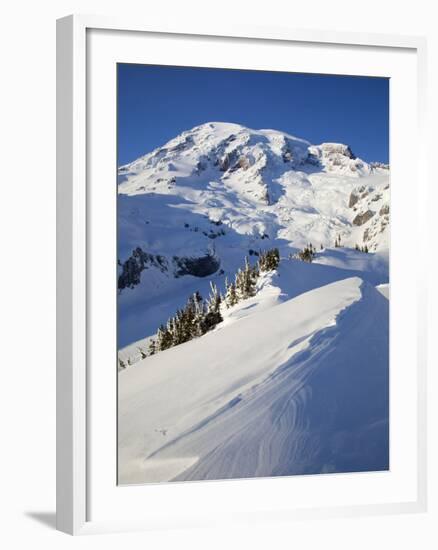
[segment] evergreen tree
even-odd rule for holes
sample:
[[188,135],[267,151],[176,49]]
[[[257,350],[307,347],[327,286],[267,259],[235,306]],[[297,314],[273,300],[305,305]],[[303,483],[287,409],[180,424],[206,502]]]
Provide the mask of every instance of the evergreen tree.
[[184,315],[182,310],[177,310],[177,312],[173,319],[173,326],[174,328],[172,341],[172,345],[178,345],[184,342],[185,333],[184,328]]
[[195,309],[202,309],[203,311],[203,299],[201,295],[198,291],[196,291],[193,296],[195,305]]
[[279,266],[280,262],[280,255],[278,247],[271,250],[272,260],[272,269],[276,270]]
[[262,271],[266,271],[266,255],[264,252],[260,251],[259,250],[258,264],[259,270]]
[[211,290],[207,305],[207,311],[203,319],[202,324],[202,330],[203,334],[211,330],[219,323],[223,321],[223,319],[220,311],[221,301],[221,297],[219,292],[215,283],[211,282],[210,284]]
[[167,348],[163,347],[163,342],[165,329],[163,325],[161,325],[158,329],[156,335],[156,351],[158,352],[162,351]]
[[230,284],[227,276],[226,275],[224,285],[225,289],[224,293],[223,302],[225,303],[226,307],[230,307],[229,306],[227,302],[227,297],[229,292],[230,286]]
[[172,347],[172,336],[164,325],[161,325],[158,330],[157,332],[156,343],[156,350],[159,351],[163,351],[171,347]]
[[217,313],[220,311],[220,307],[222,300],[220,293],[215,283],[214,282],[210,282],[210,288],[211,290],[209,299],[208,304],[208,312],[212,312]]
[[197,337],[202,335],[203,320],[205,316],[205,305],[202,297],[198,291],[193,295],[194,299],[194,314],[192,332],[192,337]]
[[138,349],[140,353],[142,359],[144,359],[148,356],[147,355],[142,348],[139,347]]
[[151,339],[148,350],[149,352],[149,356],[153,355],[155,354],[157,350],[156,347],[156,343],[154,339]]
[[257,270],[253,269],[249,263],[248,259],[249,258],[245,257],[245,265],[242,277],[242,295],[244,299],[255,296],[255,288],[256,284],[257,276],[256,277]]
[[238,303],[238,298],[236,290],[236,286],[234,282],[233,282],[228,285],[225,298],[225,302],[228,309]]
[[196,298],[193,294],[188,300],[186,305],[183,311],[181,317],[181,335],[184,342],[191,340],[194,336],[196,305]]
[[313,245],[309,244],[311,245],[305,247],[303,250],[298,253],[298,258],[303,261],[305,261],[311,263],[316,253],[314,249],[310,247]]
[[245,291],[244,274],[242,270],[240,269],[239,268],[235,276],[235,284],[236,292],[238,299],[238,301],[245,299]]
[[167,331],[169,335],[169,339],[171,343],[171,347],[175,345],[175,322],[173,317],[172,317],[168,319],[166,326]]
[[258,267],[261,272],[275,270],[279,267],[280,257],[278,248],[274,248],[265,252],[261,252],[259,256]]
[[118,360],[120,369],[125,369],[126,367],[126,366],[125,362],[121,359],[119,358]]

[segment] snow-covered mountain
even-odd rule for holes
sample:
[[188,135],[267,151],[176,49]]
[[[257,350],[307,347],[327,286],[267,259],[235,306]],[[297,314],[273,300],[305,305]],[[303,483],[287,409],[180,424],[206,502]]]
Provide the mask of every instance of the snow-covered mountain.
[[[251,130],[235,124],[208,123],[186,132],[154,151],[119,169],[119,292],[118,479],[121,484],[134,483],[381,470],[389,468],[389,343],[389,167],[356,159],[348,145],[329,143],[316,145],[275,130]],[[222,293],[226,276],[231,282],[247,256],[254,265],[260,251],[278,249],[279,264],[259,272],[254,292],[230,307],[221,306],[221,320],[206,332],[150,356],[146,351],[160,324],[165,324],[195,291],[206,297],[213,282]],[[301,261],[296,253],[311,241],[315,249],[311,262]]]
[[[212,222],[223,224],[225,230],[257,240],[262,238],[283,239],[294,246],[302,246],[310,240],[316,245],[332,246],[338,233],[346,245],[365,244],[373,251],[387,246],[387,216],[389,212],[389,169],[380,163],[369,164],[356,157],[347,145],[332,143],[312,145],[306,141],[275,130],[253,130],[234,124],[208,123],[183,133],[160,148],[119,169],[119,193],[123,196],[167,196],[172,199],[172,207]],[[207,232],[210,238],[223,236],[213,227],[202,223],[198,230]],[[197,240],[187,234],[196,222],[187,215],[185,240],[192,242]],[[121,201],[121,214],[128,225],[130,210],[125,214],[124,201]],[[122,225],[122,244],[131,245],[124,237]],[[154,209],[159,206],[156,199]]]
[[158,323],[165,322],[170,312],[195,289],[202,291],[208,288],[209,278],[216,278],[219,286],[226,275],[233,276],[245,256],[276,245],[285,257],[310,242],[316,247],[333,247],[338,235],[345,246],[367,246],[370,251],[384,253],[388,249],[389,195],[389,168],[380,164],[370,164],[356,157],[347,145],[332,143],[316,145],[276,130],[254,130],[232,123],[207,123],[182,133],[163,146],[119,169],[119,315],[119,345],[124,346],[155,332]]

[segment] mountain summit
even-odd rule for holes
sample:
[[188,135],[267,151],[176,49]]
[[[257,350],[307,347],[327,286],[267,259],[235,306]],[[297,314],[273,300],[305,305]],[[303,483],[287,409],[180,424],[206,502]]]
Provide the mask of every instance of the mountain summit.
[[[355,156],[348,145],[336,143],[325,143],[318,145],[312,145],[307,141],[276,130],[253,130],[236,124],[212,122],[194,128],[179,135],[163,146],[127,165],[121,167],[119,173],[119,181],[124,184],[120,191],[124,193],[131,194],[157,189],[156,184],[165,183],[176,178],[199,177],[207,182],[210,178],[219,179],[235,190],[239,190],[239,184],[248,186],[240,191],[269,205],[279,201],[282,195],[276,187],[293,182],[284,180],[284,176],[296,171],[308,175],[320,172],[329,174],[356,177],[368,176],[386,169],[382,164],[368,164]],[[151,185],[136,185],[141,182]]]
[[311,144],[307,141],[276,130],[253,130],[236,124],[212,122],[194,128],[179,135],[163,146],[119,169],[119,194],[128,196],[141,195],[167,196],[184,201],[186,209],[202,214],[233,227],[238,233],[286,238],[292,246],[300,246],[310,240],[330,247],[339,233],[346,244],[365,244],[373,251],[387,246],[386,231],[389,209],[389,168],[379,163],[368,163],[356,157],[348,145],[333,143]]

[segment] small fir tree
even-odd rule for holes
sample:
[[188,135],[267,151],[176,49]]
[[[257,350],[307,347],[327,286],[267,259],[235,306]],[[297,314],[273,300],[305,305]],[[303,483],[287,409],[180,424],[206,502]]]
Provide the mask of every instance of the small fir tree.
[[171,347],[172,347],[172,336],[164,325],[161,325],[157,331],[156,340],[156,351],[163,351]]
[[225,298],[225,302],[228,309],[229,308],[237,304],[238,302],[238,298],[236,288],[236,286],[234,282],[233,282],[228,285]]
[[221,302],[221,297],[219,292],[215,283],[211,282],[210,284],[211,290],[208,302],[207,303],[207,311],[203,320],[202,327],[204,334],[212,329],[223,320],[220,310]]
[[157,350],[156,347],[156,341],[153,339],[151,339],[149,344],[148,351],[149,352],[149,356],[151,356],[155,354]]

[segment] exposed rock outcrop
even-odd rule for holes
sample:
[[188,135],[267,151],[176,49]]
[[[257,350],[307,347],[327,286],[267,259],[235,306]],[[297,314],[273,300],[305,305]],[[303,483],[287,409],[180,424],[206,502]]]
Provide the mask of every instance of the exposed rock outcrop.
[[348,203],[349,208],[351,208],[357,203],[359,199],[359,195],[358,195],[353,192],[351,192],[349,199],[349,205]]
[[361,214],[356,215],[356,217],[352,220],[353,225],[360,226],[367,222],[369,220],[374,216],[375,212],[371,210],[367,210],[367,211]]
[[211,254],[206,254],[208,255],[199,258],[173,257],[173,260],[177,268],[176,271],[176,276],[192,275],[196,277],[205,277],[211,275],[217,271],[220,266],[220,262],[218,258]]
[[182,257],[174,256],[170,262],[165,256],[151,254],[144,251],[138,246],[124,263],[118,262],[121,269],[118,280],[118,289],[122,290],[126,288],[135,288],[141,281],[141,275],[144,270],[154,267],[164,273],[169,272],[176,277],[188,275],[192,275],[196,277],[205,277],[213,274],[220,268],[220,261],[216,256],[209,254],[199,257]]
[[133,288],[140,283],[142,270],[143,271],[149,267],[153,266],[163,272],[168,269],[168,263],[165,257],[160,255],[155,255],[145,252],[138,246],[132,253],[132,255],[124,262],[119,264],[121,268],[121,272],[118,279],[118,289],[121,290],[125,288]]
[[384,215],[388,215],[389,213],[389,206],[390,205],[386,204],[382,206],[379,212],[379,215],[383,216]]

